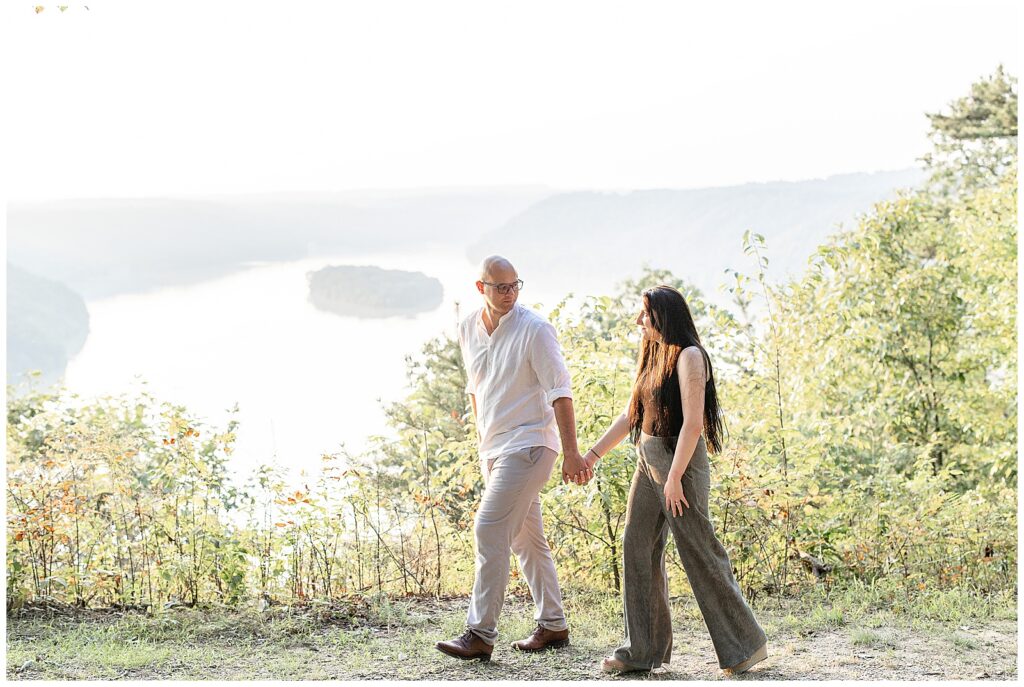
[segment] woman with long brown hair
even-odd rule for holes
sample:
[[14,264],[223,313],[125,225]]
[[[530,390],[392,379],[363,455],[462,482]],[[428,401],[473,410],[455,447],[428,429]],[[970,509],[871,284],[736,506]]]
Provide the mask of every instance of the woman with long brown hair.
[[625,642],[601,663],[605,672],[651,670],[669,662],[673,639],[665,562],[668,531],[672,532],[685,572],[712,639],[722,669],[731,674],[742,673],[767,656],[766,637],[736,584],[727,552],[717,538],[709,516],[710,467],[706,450],[721,451],[722,425],[710,358],[701,344],[692,315],[681,292],[665,285],[643,291],[643,306],[637,320],[642,336],[637,373],[628,407],[585,455],[588,469],[628,435],[637,446],[638,462],[629,493],[623,546]]

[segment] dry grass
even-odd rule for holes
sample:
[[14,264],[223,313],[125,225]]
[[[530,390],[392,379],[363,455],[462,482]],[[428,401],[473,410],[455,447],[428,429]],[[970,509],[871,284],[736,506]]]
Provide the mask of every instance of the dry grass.
[[[616,596],[566,596],[573,638],[570,648],[537,654],[520,654],[507,647],[510,641],[527,635],[533,627],[530,600],[510,597],[503,612],[500,642],[489,664],[459,661],[436,652],[433,643],[462,633],[467,599],[423,599],[381,600],[295,609],[273,607],[268,612],[177,609],[152,617],[136,612],[90,612],[76,616],[35,613],[8,619],[7,679],[272,679],[530,680],[535,679],[724,679],[699,612],[690,597],[675,600],[675,651],[670,667],[648,674],[614,677],[601,674],[597,662],[621,640],[621,608]],[[863,593],[828,599],[770,600],[754,608],[769,637],[770,657],[749,674],[735,679],[1017,679],[1015,600],[974,604],[976,618],[948,610],[951,603],[894,610],[863,603]]]

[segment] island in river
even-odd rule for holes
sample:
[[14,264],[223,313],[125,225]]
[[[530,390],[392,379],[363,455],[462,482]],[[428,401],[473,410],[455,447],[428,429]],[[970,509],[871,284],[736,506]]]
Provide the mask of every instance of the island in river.
[[398,316],[412,317],[417,314],[434,310],[443,303],[443,286],[439,280],[419,272],[383,269],[375,266],[344,266],[329,266],[307,274],[309,285],[309,299],[318,309],[344,316],[367,318],[380,318]]

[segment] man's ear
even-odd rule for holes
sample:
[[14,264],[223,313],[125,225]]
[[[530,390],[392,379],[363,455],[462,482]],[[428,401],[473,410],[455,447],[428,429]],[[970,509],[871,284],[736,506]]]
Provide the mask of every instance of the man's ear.
[[475,283],[479,293],[482,294],[484,293],[484,286],[483,282],[479,280]]

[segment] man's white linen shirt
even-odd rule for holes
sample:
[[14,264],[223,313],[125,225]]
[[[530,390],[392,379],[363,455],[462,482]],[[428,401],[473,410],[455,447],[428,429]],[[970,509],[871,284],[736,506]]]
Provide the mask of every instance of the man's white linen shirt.
[[540,316],[517,303],[510,312],[502,316],[492,334],[488,335],[482,319],[483,308],[477,309],[459,324],[459,342],[468,377],[466,391],[475,396],[481,460],[488,460],[511,451],[534,446],[544,446],[558,452],[561,447],[553,407],[554,400],[564,397],[572,399],[570,378],[553,326]]

